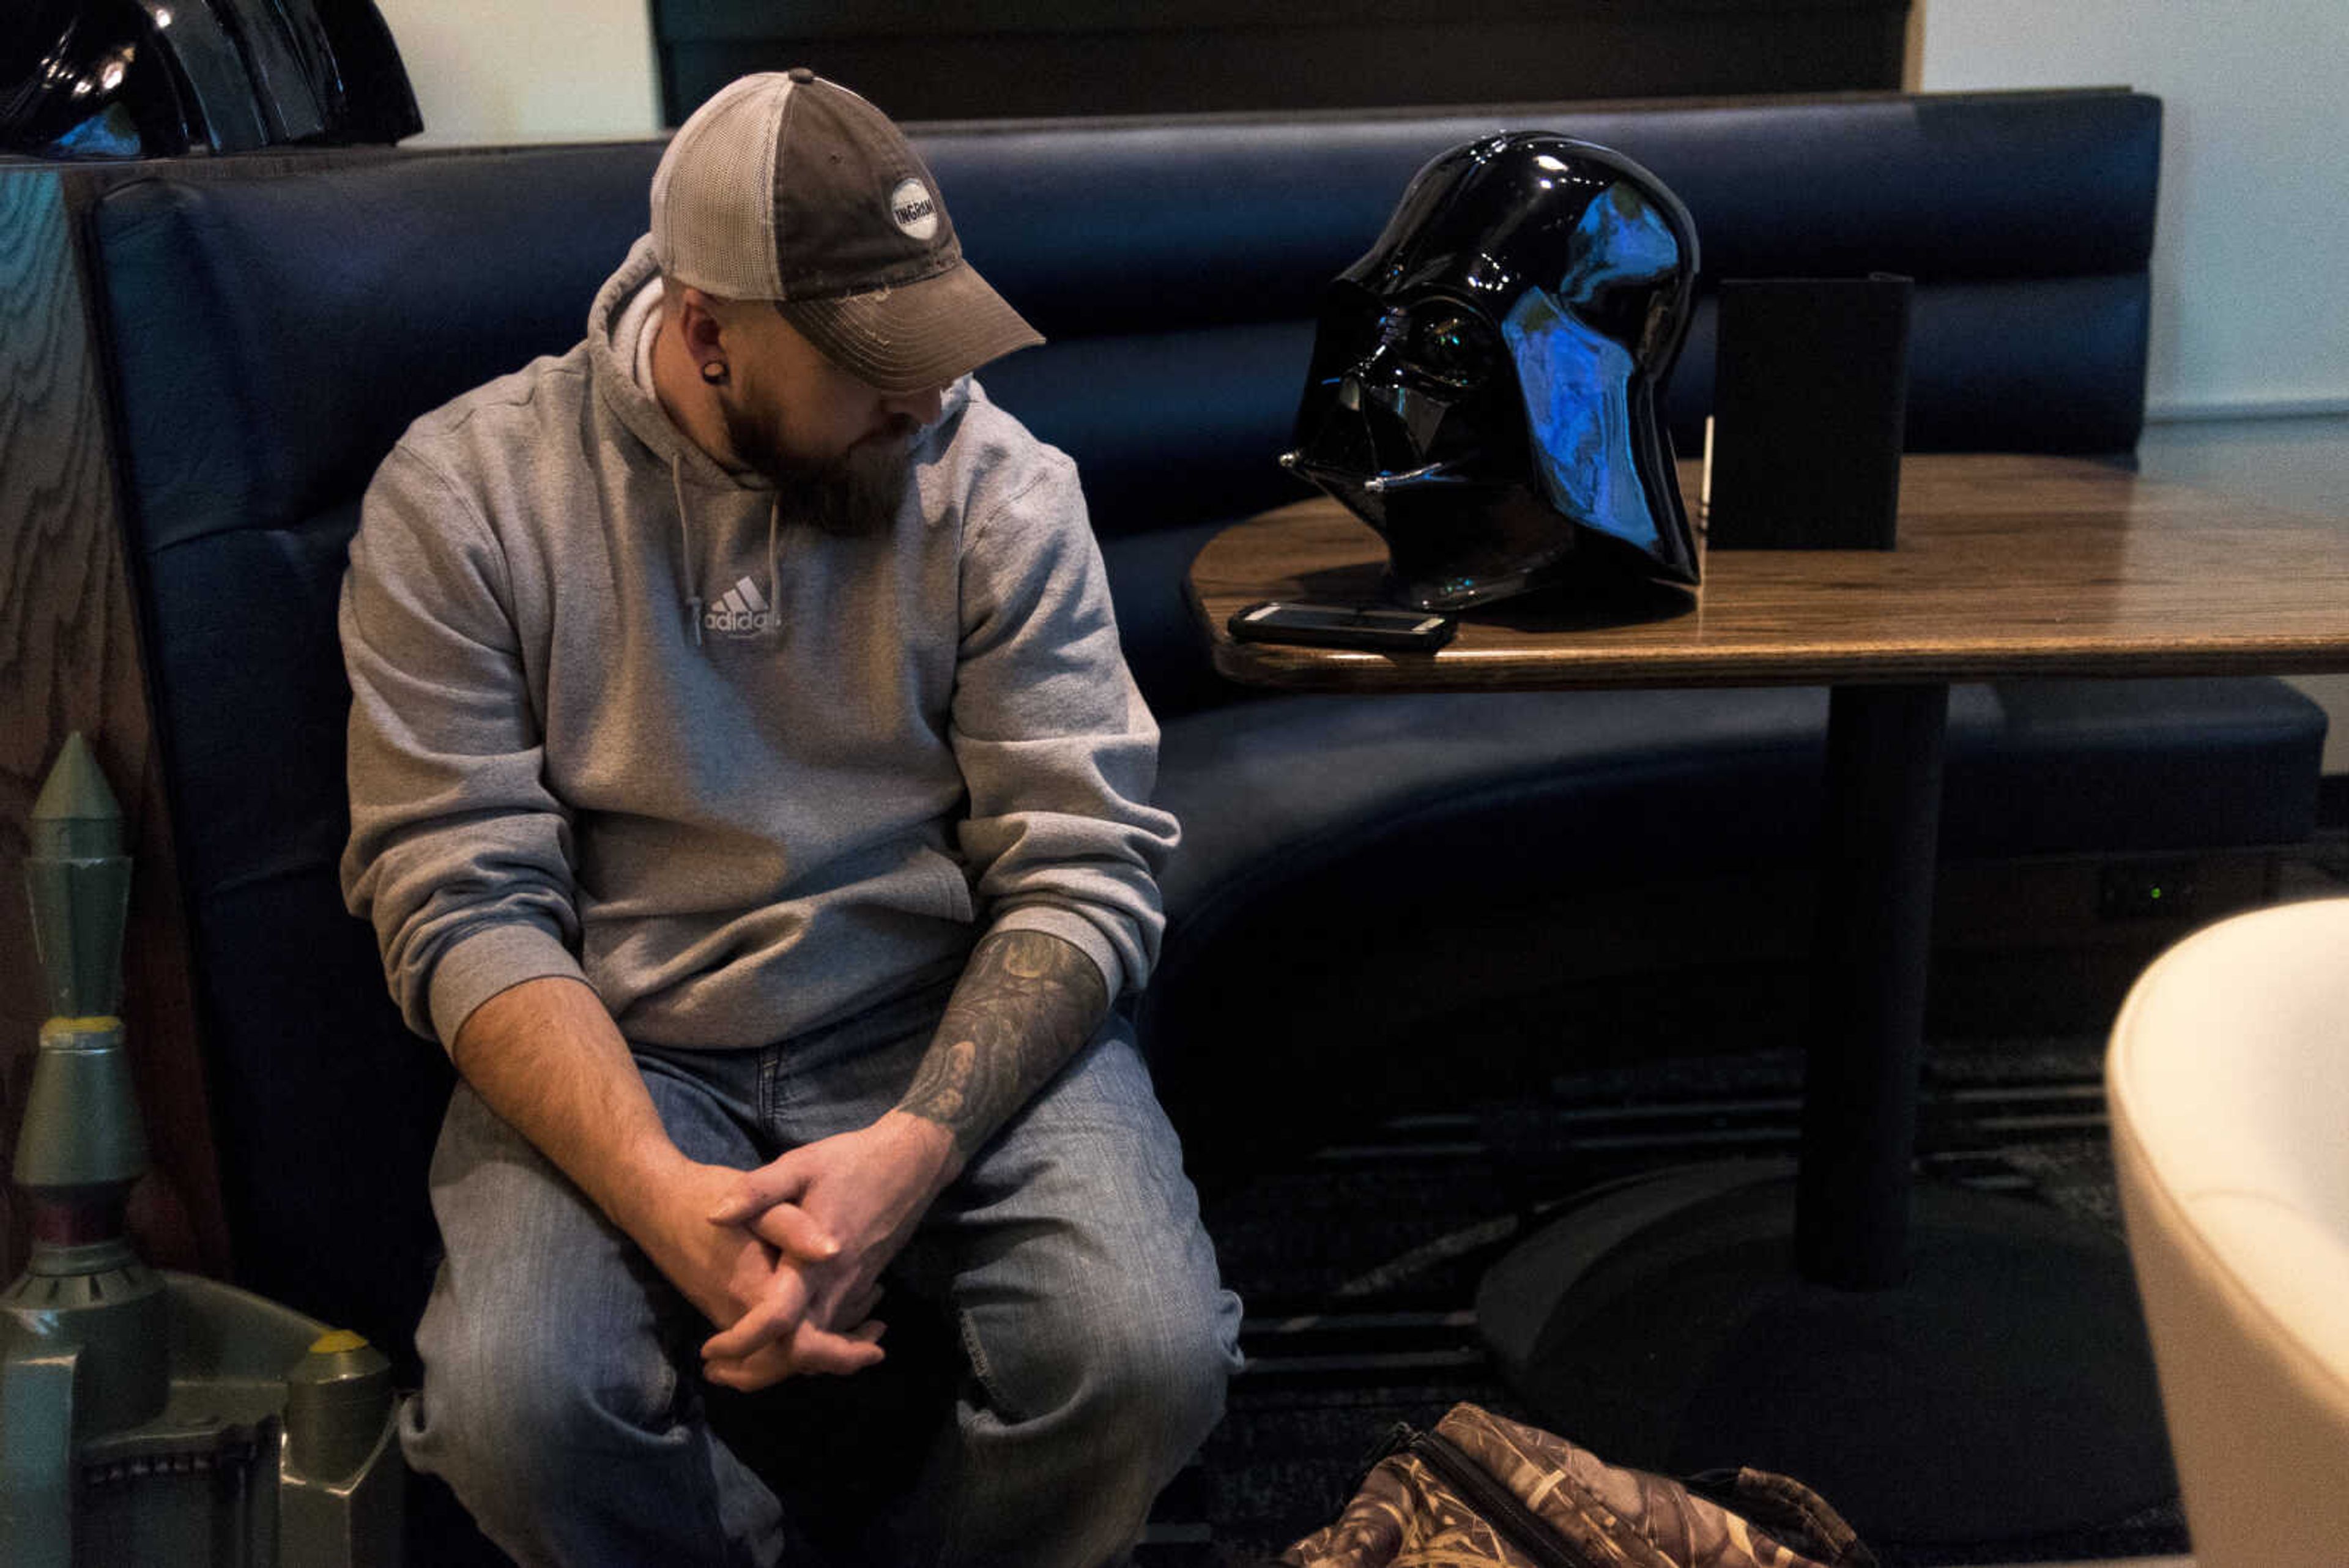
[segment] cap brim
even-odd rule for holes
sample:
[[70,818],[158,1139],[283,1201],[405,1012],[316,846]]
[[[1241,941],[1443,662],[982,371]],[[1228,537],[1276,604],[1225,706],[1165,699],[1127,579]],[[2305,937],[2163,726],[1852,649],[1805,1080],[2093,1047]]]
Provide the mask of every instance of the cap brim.
[[1040,344],[1045,340],[965,262],[936,275],[905,286],[816,299],[777,302],[782,316],[831,360],[878,390],[906,394],[946,385],[985,364],[1018,349]]

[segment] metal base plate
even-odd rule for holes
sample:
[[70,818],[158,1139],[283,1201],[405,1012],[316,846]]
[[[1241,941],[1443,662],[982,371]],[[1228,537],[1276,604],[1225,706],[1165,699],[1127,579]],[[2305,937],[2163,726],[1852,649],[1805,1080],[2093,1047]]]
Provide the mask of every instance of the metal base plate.
[[1479,1287],[1479,1324],[1512,1386],[1556,1431],[1612,1460],[1673,1475],[1742,1464],[1793,1475],[1821,1491],[1868,1539],[1914,1543],[1992,1541],[2110,1522],[2177,1495],[2143,1318],[2126,1252],[2108,1237],[2040,1205],[1951,1188],[1921,1186],[1915,1191],[1909,1280],[1896,1289],[1851,1293],[1803,1282],[1791,1266],[1794,1186],[1787,1164],[1754,1162],[1673,1171],[1598,1192],[1500,1261]]

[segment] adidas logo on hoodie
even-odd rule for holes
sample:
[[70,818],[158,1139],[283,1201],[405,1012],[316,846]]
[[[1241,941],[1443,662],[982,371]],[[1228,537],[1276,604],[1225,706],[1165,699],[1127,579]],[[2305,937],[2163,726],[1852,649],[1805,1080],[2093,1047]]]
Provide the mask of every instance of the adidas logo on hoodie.
[[703,611],[702,624],[706,629],[740,637],[754,636],[778,625],[781,618],[749,576],[744,576],[730,590]]

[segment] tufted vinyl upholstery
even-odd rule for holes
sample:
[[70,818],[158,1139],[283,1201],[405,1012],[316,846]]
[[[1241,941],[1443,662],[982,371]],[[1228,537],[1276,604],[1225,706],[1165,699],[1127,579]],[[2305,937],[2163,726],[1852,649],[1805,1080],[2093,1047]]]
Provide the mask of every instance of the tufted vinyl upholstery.
[[[1654,168],[1696,213],[1708,276],[1906,270],[1918,278],[1910,443],[2127,454],[2139,426],[2159,105],[2118,92],[1663,109],[936,128],[920,136],[974,261],[1053,341],[988,371],[994,395],[1081,462],[1133,663],[1166,726],[1161,797],[1185,819],[1188,842],[1168,877],[1169,956],[1152,1000],[1153,1049],[1227,1082],[1263,1041],[1311,1044],[1312,1020],[1265,1010],[1267,976],[1231,951],[1267,909],[1288,911],[1287,961],[1344,977],[1395,866],[1409,867],[1425,909],[1728,863],[1798,860],[1810,846],[1824,700],[1818,691],[1599,693],[1378,700],[1249,697],[1214,680],[1185,615],[1180,578],[1199,542],[1232,517],[1302,494],[1273,464],[1296,403],[1319,287],[1371,240],[1415,166],[1440,149],[1499,126],[1546,125],[1615,145]],[[339,909],[344,690],[333,630],[336,586],[366,479],[409,419],[477,383],[577,339],[593,291],[642,227],[656,143],[431,153],[243,174],[228,160],[124,183],[95,206],[88,239],[108,339],[132,553],[194,941],[231,1220],[243,1282],[400,1346],[422,1299],[433,1245],[421,1175],[448,1077],[438,1051],[404,1034],[386,1002],[367,931]],[[1953,705],[1947,847],[1970,856],[2234,846],[2296,839],[2309,828],[2322,714],[2274,681],[2207,680],[1961,688]],[[1700,319],[1668,407],[1684,439],[1710,400],[1710,309]]]

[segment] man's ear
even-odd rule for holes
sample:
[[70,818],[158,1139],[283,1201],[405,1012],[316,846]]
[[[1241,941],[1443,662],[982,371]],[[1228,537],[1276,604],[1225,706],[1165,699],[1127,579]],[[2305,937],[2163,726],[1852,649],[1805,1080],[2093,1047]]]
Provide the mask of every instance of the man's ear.
[[713,297],[689,285],[679,289],[673,303],[681,337],[697,369],[705,364],[723,361],[726,356],[722,327]]

